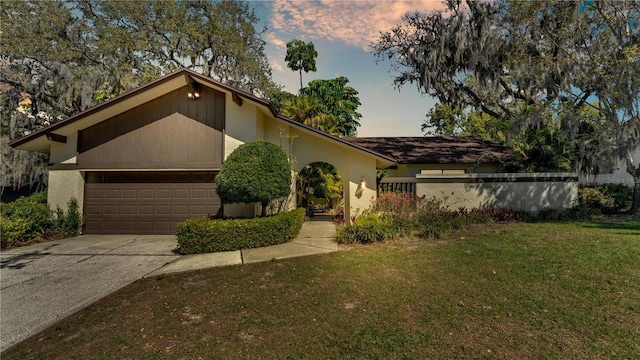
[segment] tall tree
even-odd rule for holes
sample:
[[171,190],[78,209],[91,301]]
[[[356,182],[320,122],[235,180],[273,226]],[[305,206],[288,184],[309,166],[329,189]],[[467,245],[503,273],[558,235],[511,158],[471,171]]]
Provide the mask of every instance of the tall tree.
[[358,95],[358,91],[348,85],[348,78],[342,76],[334,79],[322,80],[314,80],[309,82],[308,86],[301,90],[301,95],[306,96],[314,97],[318,99],[318,111],[329,116],[327,125],[333,127],[338,136],[351,137],[356,135],[357,129],[360,125],[359,120],[362,116],[356,109],[361,105]]
[[306,43],[298,39],[294,39],[287,43],[287,53],[285,59],[289,68],[294,71],[299,71],[300,77],[300,86],[301,92],[303,87],[302,76],[303,69],[307,73],[310,71],[317,71],[315,58],[317,58],[318,54],[314,46],[313,42]]
[[[614,163],[616,158],[625,158],[640,142],[640,47],[640,3],[635,1],[536,1],[498,0],[493,2],[448,0],[446,10],[425,14],[418,13],[406,15],[402,24],[382,34],[373,51],[380,57],[392,59],[394,68],[399,72],[395,80],[397,86],[413,83],[423,92],[434,96],[443,104],[469,106],[482,111],[495,119],[512,122],[512,131],[518,132],[531,126],[546,126],[561,120],[567,126],[553,126],[557,130],[562,130],[578,147],[591,148],[590,160],[582,165],[599,165],[600,169],[582,167],[582,171],[604,171],[603,166]],[[586,105],[598,113],[597,141],[580,136],[578,129],[584,129],[585,118],[583,110]],[[634,211],[640,214],[640,165],[628,162],[627,170],[635,179]]]
[[[18,114],[17,102],[10,96],[1,98],[3,109],[10,109],[1,113],[3,123],[16,122],[15,131],[2,131],[3,144],[9,140],[87,108],[180,67],[188,67],[240,89],[259,95],[266,95],[274,88],[262,38],[265,29],[255,29],[258,19],[247,3],[239,1],[176,1],[96,2],[80,0],[46,1],[5,1],[0,9],[0,31],[2,38],[0,49],[0,85],[5,84],[2,91],[12,89],[24,99],[29,98],[28,117]],[[2,185],[29,183],[34,177],[28,174],[2,173]],[[26,158],[3,146],[3,166]]]
[[283,91],[273,91],[270,97],[274,106],[279,113],[292,119],[306,124],[335,136],[348,137],[355,136],[360,125],[359,120],[362,116],[357,110],[360,104],[357,90],[347,85],[349,81],[346,77],[340,77],[333,79],[312,80],[307,87],[302,88],[299,96]]

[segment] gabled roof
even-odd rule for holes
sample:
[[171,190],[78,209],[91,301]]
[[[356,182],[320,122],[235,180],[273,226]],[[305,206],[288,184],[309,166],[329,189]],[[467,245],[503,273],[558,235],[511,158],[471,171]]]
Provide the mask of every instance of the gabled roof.
[[43,152],[49,152],[51,142],[47,138],[62,136],[72,136],[76,132],[112,117],[169,92],[195,82],[199,84],[224,91],[252,102],[277,119],[298,129],[326,139],[341,146],[348,147],[375,157],[379,167],[386,167],[396,163],[393,158],[357,144],[333,136],[311,127],[277,114],[270,102],[254,95],[234,88],[208,77],[186,68],[185,67],[132,90],[126,92],[114,98],[75,114],[64,120],[57,122],[9,143],[14,148]]
[[345,138],[351,143],[395,158],[398,164],[464,164],[487,163],[498,163],[502,159],[512,155],[513,151],[508,147],[480,139],[468,137],[460,137],[443,136],[439,137],[377,137]]

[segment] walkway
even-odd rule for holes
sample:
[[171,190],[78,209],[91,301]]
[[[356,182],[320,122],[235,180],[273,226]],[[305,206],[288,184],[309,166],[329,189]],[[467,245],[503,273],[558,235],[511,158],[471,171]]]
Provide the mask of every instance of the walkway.
[[220,266],[244,264],[320,254],[338,251],[339,248],[335,240],[335,225],[330,221],[306,221],[303,226],[298,236],[293,240],[283,244],[259,248],[215,253],[205,254],[184,255],[174,261],[147,275],[148,276],[188,271]]

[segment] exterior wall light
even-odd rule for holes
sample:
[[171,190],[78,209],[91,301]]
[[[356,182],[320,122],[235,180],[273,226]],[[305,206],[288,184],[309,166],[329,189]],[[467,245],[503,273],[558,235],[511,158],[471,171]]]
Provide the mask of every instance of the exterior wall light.
[[199,90],[197,86],[191,84],[187,95],[189,99],[194,100],[195,100],[199,99],[201,95]]

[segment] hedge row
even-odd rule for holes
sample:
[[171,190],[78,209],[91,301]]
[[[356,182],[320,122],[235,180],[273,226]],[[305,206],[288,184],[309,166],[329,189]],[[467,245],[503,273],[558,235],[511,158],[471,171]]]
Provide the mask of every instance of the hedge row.
[[204,217],[190,219],[177,225],[176,234],[178,241],[178,253],[185,254],[219,252],[281,244],[295,237],[299,232],[304,221],[305,209],[300,208],[289,212],[272,216],[247,219],[211,219]]

